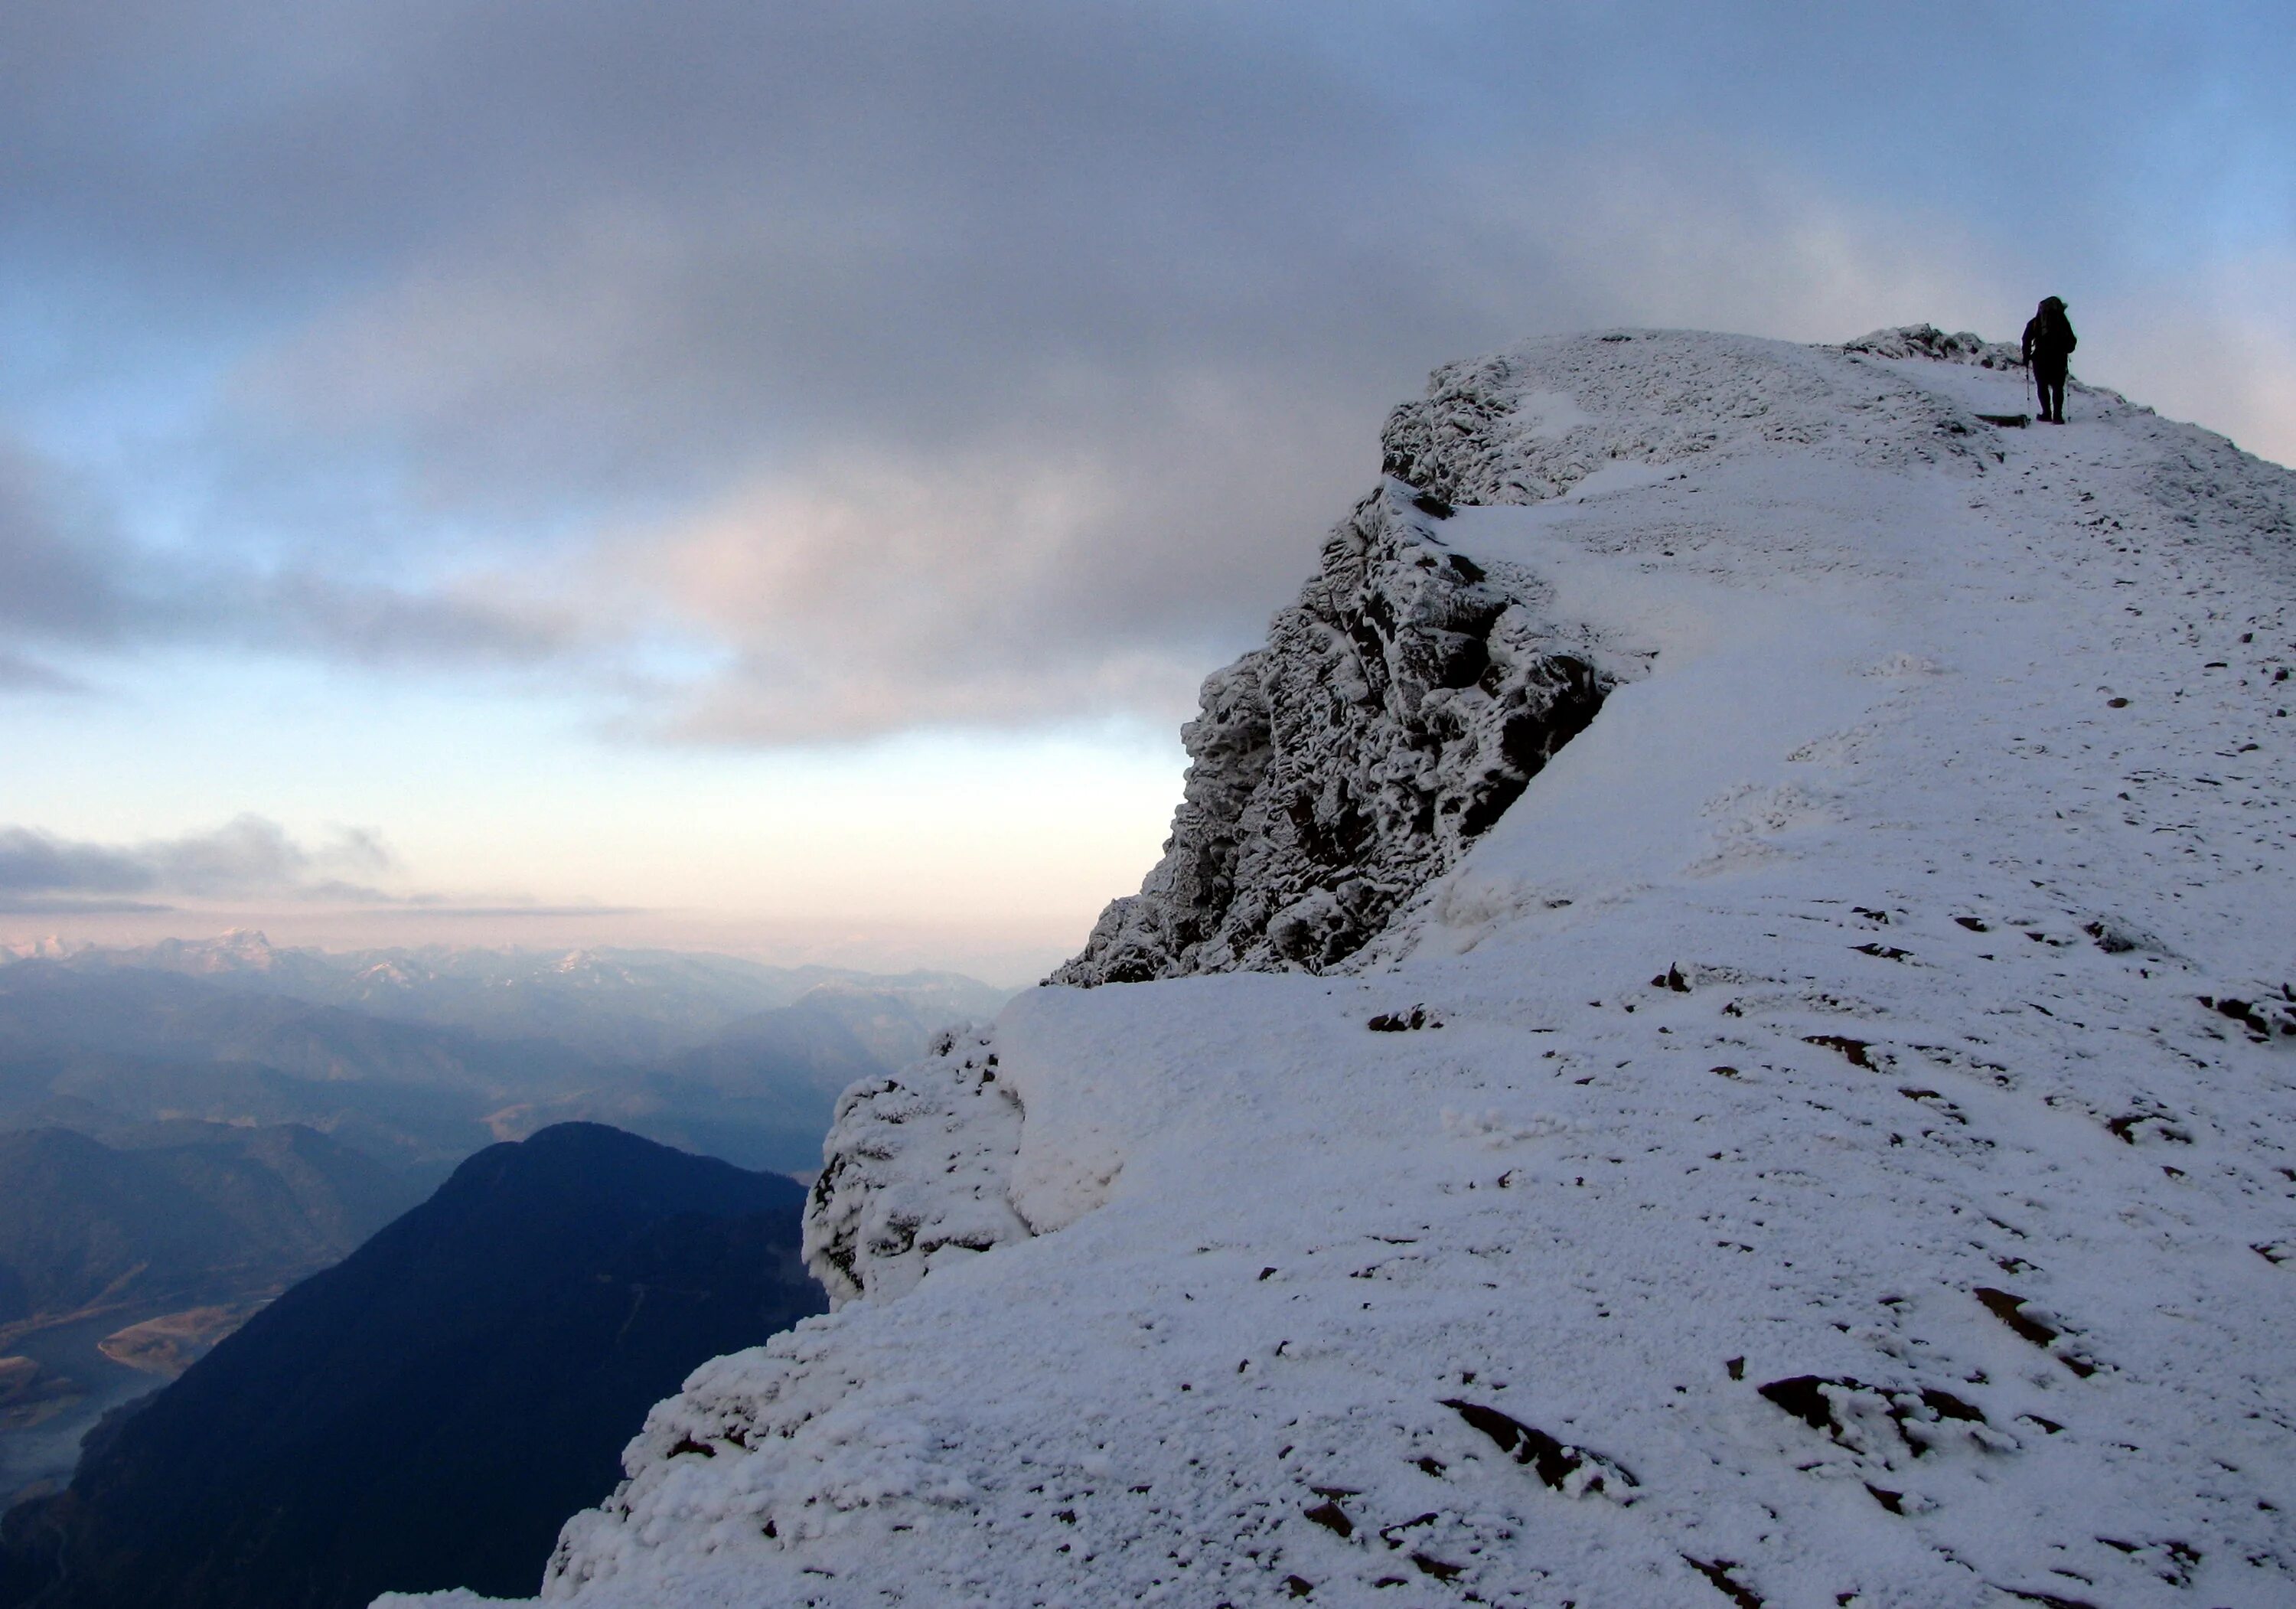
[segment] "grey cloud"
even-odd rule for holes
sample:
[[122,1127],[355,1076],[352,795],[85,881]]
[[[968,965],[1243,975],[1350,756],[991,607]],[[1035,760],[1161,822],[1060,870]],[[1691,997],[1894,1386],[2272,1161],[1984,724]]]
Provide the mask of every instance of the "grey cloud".
[[316,554],[277,565],[227,552],[195,559],[136,544],[123,533],[114,512],[23,447],[0,437],[0,692],[86,692],[86,683],[48,664],[37,650],[121,651],[155,643],[189,642],[289,650],[380,664],[530,666],[566,655],[584,641],[586,628],[543,600],[480,595],[471,584],[422,587],[358,575],[330,576]]
[[385,900],[391,896],[328,875],[333,867],[383,873],[394,866],[387,847],[371,829],[353,829],[316,848],[301,844],[275,822],[247,813],[211,831],[122,846],[82,842],[23,826],[0,827],[0,899],[15,909],[35,908],[23,902],[45,900],[78,909],[135,909],[143,906],[84,903],[119,896],[165,895],[209,899],[279,896],[332,900]]
[[338,582],[304,570],[252,584],[249,591],[266,606],[250,611],[250,618],[263,624],[247,634],[256,642],[275,640],[324,654],[377,663],[444,666],[472,664],[533,665],[572,652],[586,635],[579,624],[540,602],[519,606],[410,587]]
[[94,511],[69,493],[55,471],[20,447],[0,437],[0,631],[66,640],[114,642],[148,612],[149,605],[122,585],[116,544]]
[[25,655],[0,646],[0,693],[57,694],[79,694],[89,691],[86,684],[79,679]]
[[0,829],[0,892],[13,894],[52,893],[61,891],[95,894],[139,892],[156,888],[160,881],[154,869],[132,853],[63,841],[24,828]]
[[[1396,112],[1313,51],[1212,10],[692,7],[679,13],[582,11],[540,68],[476,77],[514,50],[498,21],[462,18],[456,62],[441,67],[482,151],[509,147],[547,170],[500,193],[501,211],[406,242],[407,261],[377,295],[337,303],[250,376],[250,408],[406,455],[422,493],[508,513],[553,497],[651,499],[666,488],[695,493],[768,461],[801,472],[811,452],[863,433],[943,449],[989,427],[1085,408],[1123,417],[1128,393],[1193,374],[1258,374],[1275,361],[1332,374],[1359,365],[1366,340],[1421,359],[1433,319],[1467,334],[1453,309],[1424,306],[1431,242],[1379,198],[1405,194],[1414,179]],[[498,82],[554,144],[546,161],[495,122]]]
[[517,904],[475,905],[413,901],[371,915],[412,918],[484,919],[512,918],[624,918],[654,914],[647,907],[628,906]]
[[77,915],[165,912],[180,907],[172,901],[360,907],[365,915],[455,918],[630,916],[649,914],[640,907],[589,903],[548,904],[512,896],[480,899],[434,891],[394,892],[357,879],[395,876],[403,868],[381,834],[370,827],[340,827],[317,844],[300,841],[276,822],[249,812],[209,831],[123,845],[90,843],[23,826],[0,827],[0,914]]
[[177,908],[168,904],[110,898],[38,896],[17,896],[0,891],[0,915],[105,915],[165,913]]
[[[1939,10],[1914,47],[1902,18],[1753,4],[1613,7],[785,4],[566,0],[545,10],[424,0],[360,4],[144,2],[130,13],[32,0],[0,65],[0,235],[80,341],[134,373],[207,341],[217,400],[177,443],[208,557],[197,570],[87,533],[0,549],[28,578],[20,636],[125,644],[168,633],[396,666],[570,671],[633,732],[715,742],[811,741],[930,723],[1041,721],[1122,710],[1171,714],[1201,669],[1253,636],[1328,524],[1371,480],[1377,423],[1434,363],[1538,329],[1617,322],[1699,322],[1820,339],[1913,316],[2013,328],[2042,267],[2136,283],[2151,269],[2131,235],[2235,201],[2243,217],[2287,201],[2286,36],[2264,7],[2189,16]],[[662,671],[639,640],[658,636],[704,670]]]

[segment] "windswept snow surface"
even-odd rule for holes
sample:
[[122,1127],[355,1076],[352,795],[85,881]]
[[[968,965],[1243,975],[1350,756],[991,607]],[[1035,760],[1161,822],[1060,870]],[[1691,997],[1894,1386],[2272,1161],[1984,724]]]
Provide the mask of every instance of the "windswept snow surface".
[[632,1443],[626,1489],[568,1527],[543,1595],[598,1609],[695,1605],[2284,1605],[2296,1601],[2296,476],[2102,391],[2073,390],[2067,428],[1995,429],[1974,415],[2024,412],[2021,373],[1984,367],[1982,344],[1830,349],[1639,330],[1545,341],[1448,371],[1389,431],[1390,466],[1462,505],[1435,536],[1495,573],[1516,566],[1634,675],[1488,831],[1341,974],[1244,973],[1031,993],[936,1061],[849,1096],[838,1147],[866,1164],[816,1215],[844,1214],[856,1299],[761,1348],[705,1365]]

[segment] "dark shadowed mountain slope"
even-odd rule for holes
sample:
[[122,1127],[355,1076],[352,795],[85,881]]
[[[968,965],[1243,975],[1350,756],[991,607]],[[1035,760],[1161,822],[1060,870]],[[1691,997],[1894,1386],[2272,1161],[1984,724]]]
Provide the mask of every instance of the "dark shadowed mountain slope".
[[825,1304],[797,1263],[800,1187],[593,1124],[565,1124],[473,1155],[430,1201],[393,1223],[343,1262],[290,1290],[90,1452],[67,1494],[12,1512],[0,1548],[0,1605],[66,1609],[357,1609],[381,1590],[463,1586],[496,1595],[532,1591],[565,1516],[611,1490],[621,1449],[653,1404],[704,1359],[757,1342]]

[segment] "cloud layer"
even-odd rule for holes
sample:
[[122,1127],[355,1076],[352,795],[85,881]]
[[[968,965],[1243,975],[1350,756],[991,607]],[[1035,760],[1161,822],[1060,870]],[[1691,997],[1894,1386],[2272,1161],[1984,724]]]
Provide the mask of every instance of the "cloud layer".
[[338,828],[321,843],[305,843],[275,821],[247,812],[214,829],[128,844],[93,843],[26,826],[0,826],[0,915],[78,916],[168,912],[181,899],[202,907],[355,907],[370,919],[396,915],[425,920],[579,919],[644,915],[642,907],[598,903],[554,904],[521,897],[472,898],[376,885],[375,880],[403,885],[400,860],[378,832],[365,827]]
[[2266,292],[2296,247],[2288,38],[2271,9],[1931,8],[1909,16],[1766,6],[1420,7],[660,4],[145,4],[135,15],[31,0],[0,70],[0,234],[23,293],[1,304],[0,695],[107,688],[157,643],[452,676],[505,692],[575,690],[597,727],[656,741],[813,743],[931,725],[1010,726],[1180,711],[1201,671],[1253,637],[1325,528],[1371,480],[1379,420],[1436,363],[1533,331],[1616,323],[1710,324],[1816,340],[1922,316],[2009,332],[2041,290],[2069,294],[2105,377],[2285,457],[2296,452],[2296,313]]
[[247,813],[211,831],[122,846],[76,841],[23,826],[0,827],[0,911],[35,913],[160,909],[153,897],[180,897],[209,901],[255,898],[388,903],[394,897],[349,878],[377,876],[395,869],[391,851],[371,829],[344,829],[316,849],[299,842],[275,822]]

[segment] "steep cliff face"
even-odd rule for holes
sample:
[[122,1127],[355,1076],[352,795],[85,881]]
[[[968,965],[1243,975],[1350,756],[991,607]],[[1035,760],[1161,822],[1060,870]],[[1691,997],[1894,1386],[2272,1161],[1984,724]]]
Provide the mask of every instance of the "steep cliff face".
[[[1460,1605],[2283,1605],[2296,1585],[2296,1379],[2281,1330],[2296,1258],[2296,475],[2103,391],[2075,387],[2065,429],[1997,428],[2024,387],[1988,343],[1916,326],[1832,348],[1644,330],[1539,341],[1446,371],[1388,429],[1390,482],[1352,518],[1267,648],[1212,685],[1172,854],[1070,974],[1124,988],[1038,988],[921,1064],[848,1092],[808,1211],[808,1251],[841,1305],[768,1344],[708,1365],[648,1420],[613,1498],[568,1523],[543,1593],[595,1609],[926,1604]],[[1601,710],[1519,788],[1504,768],[1507,690],[1568,658],[1584,663]],[[1374,891],[1351,926],[1295,907],[1355,878]],[[1506,665],[1495,690],[1445,664],[1445,631]],[[1352,855],[1313,853],[1345,800],[1366,825]],[[1374,659],[1398,695],[1312,695]],[[1470,833],[1470,809],[1512,787],[1513,803]]]
[[1200,717],[1183,729],[1192,767],[1164,857],[1136,895],[1111,904],[1080,955],[1053,973],[1052,982],[1086,986],[1237,969],[1324,971],[1357,954],[1410,896],[1451,865],[1505,809],[1558,748],[1593,719],[1609,685],[1583,637],[1543,618],[1536,579],[1511,565],[1496,574],[1446,545],[1439,533],[1448,506],[1391,480],[1359,505],[1324,546],[1317,575],[1271,625],[1269,643],[1206,681]]
[[[1734,447],[1812,444],[1857,431],[1859,412],[1888,410],[1887,426],[1849,444],[1860,461],[1897,467],[1948,460],[1974,467],[1976,421],[1949,400],[1898,384],[1843,411],[1840,375],[1817,366],[1769,373],[1752,387],[1735,352],[1674,349],[1660,365],[1646,360],[1652,332],[1613,332],[1558,352],[1499,354],[1438,369],[1423,398],[1398,406],[1382,433],[1385,482],[1334,531],[1302,596],[1272,620],[1268,643],[1207,680],[1199,717],[1182,731],[1192,768],[1163,856],[1136,894],[1111,903],[1081,952],[1048,981],[1083,987],[1236,970],[1324,972],[1359,956],[1423,886],[1449,870],[1639,664],[1605,651],[1584,625],[1554,619],[1547,590],[1529,570],[1460,554],[1441,535],[1455,505],[1524,505],[1555,498],[1624,466],[1641,472]],[[1922,324],[1866,336],[1844,352],[2013,367],[2010,348]],[[1579,399],[1604,393],[1631,406],[1589,411]]]

